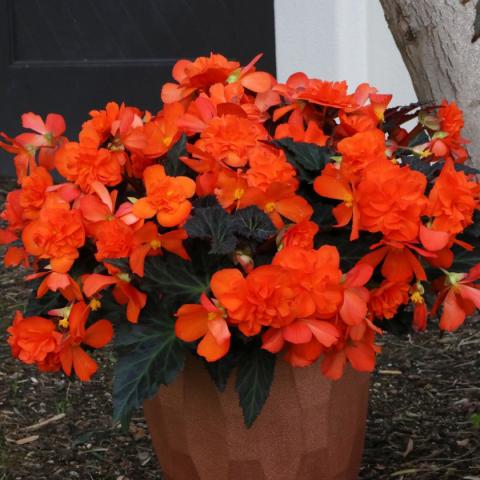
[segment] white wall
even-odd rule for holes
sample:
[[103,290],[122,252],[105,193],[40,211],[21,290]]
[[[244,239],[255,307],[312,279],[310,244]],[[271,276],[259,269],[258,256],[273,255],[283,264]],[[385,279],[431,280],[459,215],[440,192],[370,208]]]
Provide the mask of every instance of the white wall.
[[300,70],[305,72],[310,76],[327,80],[347,80],[352,90],[359,84],[366,81],[378,88],[381,93],[393,93],[394,97],[392,105],[409,103],[416,100],[415,95],[408,72],[398,51],[383,15],[383,11],[378,0],[275,0],[275,17],[277,74],[280,81],[286,80],[290,74]]

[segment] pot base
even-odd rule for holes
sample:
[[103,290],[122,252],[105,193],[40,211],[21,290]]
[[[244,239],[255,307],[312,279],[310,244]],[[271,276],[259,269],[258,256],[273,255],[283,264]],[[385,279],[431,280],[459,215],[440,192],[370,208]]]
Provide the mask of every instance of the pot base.
[[294,368],[278,359],[270,395],[261,413],[251,428],[246,430],[234,385],[234,374],[223,394],[217,391],[206,370],[200,362],[192,360],[186,366],[184,373],[170,386],[161,388],[158,395],[144,403],[145,416],[151,432],[154,447],[166,480],[356,480],[362,458],[368,400],[369,375],[347,368],[341,380],[333,382],[323,377],[317,364],[304,368]]

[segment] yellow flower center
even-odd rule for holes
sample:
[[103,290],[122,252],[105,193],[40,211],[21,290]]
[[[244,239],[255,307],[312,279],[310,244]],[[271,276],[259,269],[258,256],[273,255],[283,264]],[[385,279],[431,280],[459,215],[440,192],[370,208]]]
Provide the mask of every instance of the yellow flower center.
[[100,307],[101,309],[101,304],[100,300],[94,298],[90,301],[89,305],[92,311],[97,311]]
[[69,323],[68,318],[65,317],[60,320],[59,321],[59,326],[60,326],[65,329],[69,327]]
[[163,142],[164,146],[168,147],[171,143],[173,139],[171,136],[167,136],[163,138]]
[[426,149],[420,152],[419,153],[420,158],[423,158],[421,159],[428,157],[432,155],[432,152],[428,149]]
[[265,213],[267,213],[268,214],[273,212],[274,210],[275,212],[275,203],[273,202],[269,202],[265,205],[264,209]]
[[353,196],[351,194],[347,194],[344,199],[344,201],[345,205],[349,208],[352,208],[353,204]]
[[241,199],[245,192],[246,191],[242,188],[237,188],[234,193],[234,199],[237,200]]
[[211,321],[215,320],[217,316],[216,312],[209,312],[207,317],[208,321]]
[[415,291],[417,292],[413,292],[410,298],[413,303],[419,304],[424,303],[424,299],[420,293],[421,292]]
[[155,250],[161,248],[161,241],[157,239],[155,239],[150,242],[150,244],[151,248]]

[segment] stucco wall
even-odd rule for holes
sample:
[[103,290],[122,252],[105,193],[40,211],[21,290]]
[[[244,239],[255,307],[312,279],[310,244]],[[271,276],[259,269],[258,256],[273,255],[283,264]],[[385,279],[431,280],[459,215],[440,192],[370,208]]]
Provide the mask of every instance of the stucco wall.
[[289,74],[299,70],[305,71],[308,75],[327,80],[347,80],[351,88],[366,81],[377,87],[382,92],[394,94],[393,104],[403,104],[415,101],[416,97],[408,73],[384,18],[382,8],[377,0],[275,0],[275,14],[277,73],[280,80],[285,80]]

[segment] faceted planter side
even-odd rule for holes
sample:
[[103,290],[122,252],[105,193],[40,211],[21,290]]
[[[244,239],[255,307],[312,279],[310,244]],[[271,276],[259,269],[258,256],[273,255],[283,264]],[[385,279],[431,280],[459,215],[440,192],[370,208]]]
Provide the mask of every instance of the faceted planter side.
[[323,378],[318,364],[305,368],[294,368],[283,361],[277,361],[275,375],[270,395],[260,415],[250,429],[245,428],[234,385],[234,374],[224,393],[218,392],[205,369],[200,363],[193,360],[186,365],[185,371],[170,387],[162,387],[158,395],[144,404],[145,416],[151,432],[153,444],[166,480],[356,480],[362,457],[368,401],[369,375],[348,368],[340,381],[333,382]]

